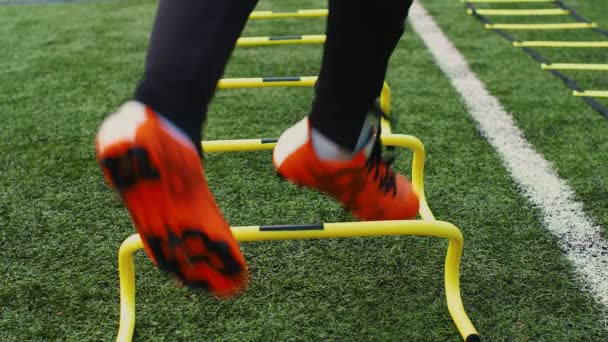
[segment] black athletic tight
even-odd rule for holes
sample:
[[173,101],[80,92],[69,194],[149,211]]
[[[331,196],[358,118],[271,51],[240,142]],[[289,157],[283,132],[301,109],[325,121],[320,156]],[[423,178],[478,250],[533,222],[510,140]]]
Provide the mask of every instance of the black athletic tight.
[[[146,61],[144,78],[136,89],[135,99],[146,104],[182,128],[193,140],[196,146],[200,146],[201,132],[207,109],[226,64],[257,0],[160,0]],[[380,94],[389,58],[404,30],[404,21],[413,0],[378,0],[372,1],[330,0],[327,24],[327,37],[319,77],[315,89],[315,95],[309,117],[312,126],[342,146],[351,150],[355,147],[363,122],[372,103]]]

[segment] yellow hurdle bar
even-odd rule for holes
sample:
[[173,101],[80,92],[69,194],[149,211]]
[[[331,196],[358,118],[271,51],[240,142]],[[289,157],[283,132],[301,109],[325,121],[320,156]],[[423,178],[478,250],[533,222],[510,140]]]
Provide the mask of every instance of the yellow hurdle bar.
[[543,47],[578,48],[608,48],[608,41],[514,41],[512,46],[519,47]]
[[460,0],[460,2],[465,3],[542,3],[555,2],[555,0]]
[[499,23],[494,24],[486,24],[483,26],[487,29],[517,30],[555,30],[578,29],[588,29],[597,27],[597,23],[556,23],[534,24],[521,24]]
[[[412,171],[412,182],[415,190],[419,196],[421,205],[419,213],[423,220],[376,221],[341,223],[327,223],[320,225],[296,226],[255,226],[233,227],[232,231],[238,241],[255,241],[335,238],[405,235],[430,236],[445,238],[449,241],[444,268],[446,299],[450,314],[463,339],[467,341],[477,338],[477,333],[464,309],[460,292],[459,273],[463,244],[463,238],[459,229],[451,223],[435,220],[426,202],[423,185],[424,147],[418,139],[412,136],[391,134],[382,136],[382,144],[389,146],[408,147],[414,151]],[[140,237],[135,233],[123,242],[119,251],[120,295],[120,322],[117,341],[131,341],[135,325],[135,278],[133,254],[143,247]],[[205,141],[201,143],[205,152],[220,152],[235,151],[237,146],[242,147],[241,151],[268,150],[273,148],[275,139],[249,139],[243,140]]]
[[[252,88],[283,87],[313,87],[317,79],[316,75],[307,77],[279,77],[257,78],[231,78],[221,79],[218,83],[218,89],[229,89]],[[390,88],[387,82],[384,82],[380,97],[380,107],[383,113],[385,113],[388,117],[390,114]],[[388,134],[392,133],[389,119],[383,117],[381,120],[381,129],[384,134]]]
[[314,18],[325,17],[329,14],[327,9],[306,9],[304,10],[298,10],[294,12],[285,12],[263,11],[254,11],[250,14],[249,18],[250,20],[261,19],[274,19],[297,18]]
[[608,98],[608,90],[586,90],[588,91],[583,91],[581,92],[577,91],[573,91],[573,95],[579,97],[587,97],[604,98]]
[[467,9],[467,13],[471,15],[475,13],[482,15],[489,16],[545,16],[564,15],[568,15],[570,11],[562,9],[474,9]]
[[554,63],[548,64],[542,63],[541,68],[545,70],[587,70],[604,71],[608,71],[608,64],[596,64],[574,63]]
[[313,87],[317,79],[316,75],[311,77],[278,77],[256,78],[231,78],[221,79],[218,83],[218,89],[228,89],[251,88],[283,87]]
[[281,36],[259,37],[242,37],[237,40],[237,46],[242,47],[262,46],[279,45],[289,45],[312,44],[323,44],[326,39],[326,35],[302,35],[298,36]]

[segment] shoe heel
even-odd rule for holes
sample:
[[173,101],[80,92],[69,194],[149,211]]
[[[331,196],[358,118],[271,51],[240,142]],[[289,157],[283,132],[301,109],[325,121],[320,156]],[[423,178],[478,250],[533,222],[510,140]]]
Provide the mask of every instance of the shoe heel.
[[101,162],[102,167],[108,171],[112,185],[121,191],[129,188],[141,180],[156,180],[160,179],[160,174],[157,168],[152,165],[148,152],[142,148],[133,147],[128,149],[124,154],[117,156],[103,158]]

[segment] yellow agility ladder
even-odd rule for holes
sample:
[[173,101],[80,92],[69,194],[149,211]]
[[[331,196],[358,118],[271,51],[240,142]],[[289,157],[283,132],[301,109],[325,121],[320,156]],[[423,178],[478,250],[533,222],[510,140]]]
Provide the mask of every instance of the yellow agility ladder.
[[[477,18],[487,30],[492,30],[510,42],[513,46],[521,49],[541,64],[541,69],[546,70],[562,80],[571,91],[573,95],[581,98],[594,109],[608,118],[608,109],[594,98],[605,97],[605,93],[601,91],[585,91],[571,78],[562,72],[570,70],[587,71],[608,71],[608,64],[576,63],[552,63],[532,48],[608,48],[608,40],[600,41],[553,41],[549,40],[529,41],[520,41],[506,31],[529,30],[588,30],[608,37],[608,31],[598,27],[597,23],[589,21],[582,17],[571,8],[567,6],[560,0],[459,0],[465,4],[467,13]],[[556,23],[495,23],[489,20],[489,16],[569,16],[576,22]],[[506,9],[490,9],[478,8],[475,4],[495,4],[497,3],[503,4],[516,3],[552,3],[556,8]]]
[[[460,264],[464,241],[462,234],[456,226],[448,222],[436,220],[425,198],[423,179],[425,154],[424,147],[420,140],[412,136],[391,133],[389,119],[382,117],[382,145],[404,147],[413,150],[412,173],[412,186],[419,198],[420,206],[419,213],[421,220],[378,221],[360,222],[328,223],[311,225],[254,226],[231,227],[237,240],[242,242],[257,241],[362,237],[408,235],[441,237],[448,240],[444,271],[446,299],[449,312],[462,338],[468,342],[479,341],[478,334],[464,309],[460,293]],[[119,250],[120,298],[120,322],[117,341],[127,342],[132,340],[135,324],[135,278],[133,254],[144,247],[138,234],[134,234],[124,241]],[[278,87],[312,87],[317,77],[288,77],[286,78],[252,78],[222,79],[218,84],[219,89]],[[277,139],[246,139],[242,140],[202,141],[202,148],[205,153],[242,151],[256,151],[273,150]],[[390,88],[385,81],[380,100],[380,107],[387,115],[390,111]]]

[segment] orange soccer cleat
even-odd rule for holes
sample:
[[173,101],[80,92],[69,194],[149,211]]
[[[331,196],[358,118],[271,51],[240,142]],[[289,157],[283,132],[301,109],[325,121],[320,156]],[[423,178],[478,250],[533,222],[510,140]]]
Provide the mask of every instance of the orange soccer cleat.
[[365,220],[387,220],[412,219],[416,217],[419,207],[418,197],[414,192],[411,184],[407,178],[394,172],[390,166],[390,161],[383,160],[381,156],[381,147],[378,134],[374,139],[372,153],[367,157],[363,149],[350,160],[342,161],[331,161],[319,159],[313,145],[311,137],[311,128],[307,117],[282,134],[274,150],[273,157],[273,163],[279,175],[298,185],[311,188],[326,193],[338,201],[360,219]]
[[229,296],[245,288],[247,280],[247,267],[243,256],[227,222],[222,215],[208,187],[199,155],[194,144],[181,130],[146,106],[138,102],[131,101],[124,104],[117,113],[110,115],[99,128],[96,139],[97,159],[108,184],[118,192],[127,207],[147,253],[160,269],[173,275],[189,287],[206,289],[218,296]]

